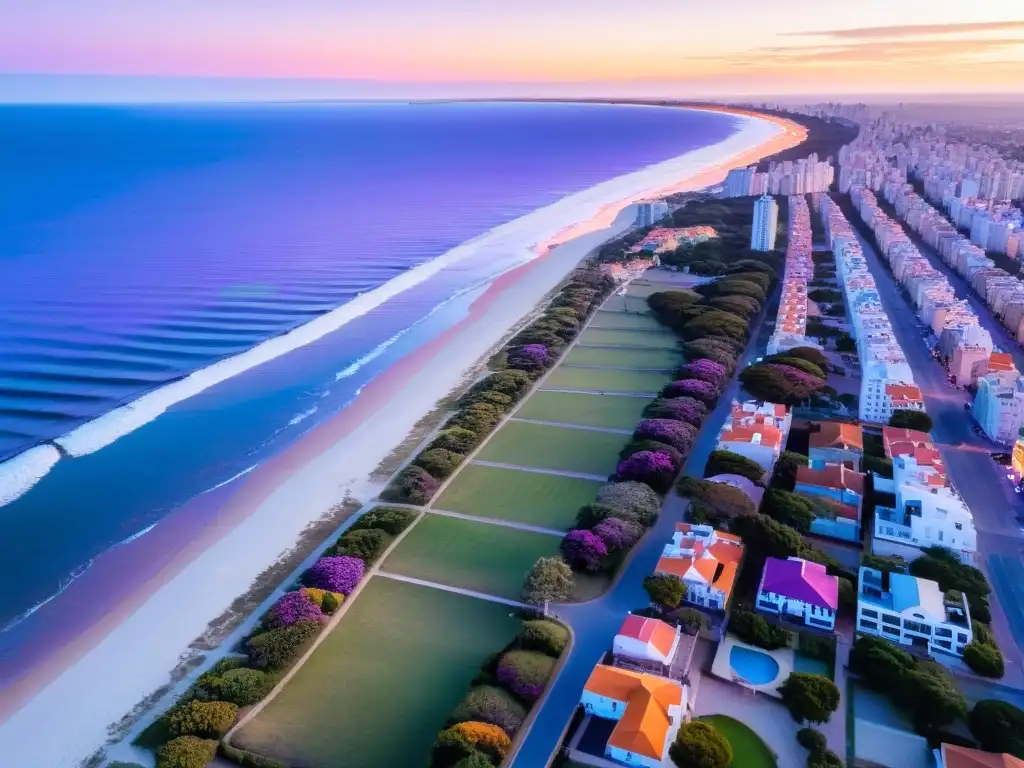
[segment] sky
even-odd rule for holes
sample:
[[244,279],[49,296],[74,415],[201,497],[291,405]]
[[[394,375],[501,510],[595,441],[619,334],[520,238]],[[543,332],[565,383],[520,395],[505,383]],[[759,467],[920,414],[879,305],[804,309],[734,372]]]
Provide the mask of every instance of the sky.
[[0,100],[213,98],[527,96],[618,96],[711,97],[1024,91],[1024,0],[603,0],[126,0],[0,0]]

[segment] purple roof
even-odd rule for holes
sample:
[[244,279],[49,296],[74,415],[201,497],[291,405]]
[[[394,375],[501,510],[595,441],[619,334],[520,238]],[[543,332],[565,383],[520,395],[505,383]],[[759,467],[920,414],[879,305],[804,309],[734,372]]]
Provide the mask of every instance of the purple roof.
[[838,607],[838,578],[827,574],[824,565],[795,558],[784,560],[773,558],[767,558],[762,577],[761,590],[774,593],[819,607],[835,611]]

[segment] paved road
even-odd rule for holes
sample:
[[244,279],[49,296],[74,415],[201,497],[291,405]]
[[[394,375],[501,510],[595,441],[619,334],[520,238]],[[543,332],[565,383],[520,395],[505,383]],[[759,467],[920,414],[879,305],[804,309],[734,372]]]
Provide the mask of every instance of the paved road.
[[[627,613],[649,605],[649,599],[642,586],[643,579],[653,572],[666,542],[670,540],[677,522],[682,522],[688,503],[673,493],[667,498],[656,524],[635,548],[613,588],[603,596],[587,603],[559,605],[552,611],[573,628],[575,639],[568,659],[540,706],[537,716],[519,751],[511,763],[512,768],[542,768],[558,747],[562,734],[578,703],[584,686],[597,660],[610,648],[615,634]],[[738,381],[734,378],[700,431],[685,465],[685,473],[703,477],[703,469],[711,452],[716,446],[720,430],[731,410],[731,402],[740,392]],[[771,329],[762,325],[762,331],[748,346],[744,363],[752,361],[758,348],[763,350]],[[769,308],[768,315],[774,317],[773,309]]]
[[933,436],[945,462],[951,481],[972,511],[978,536],[979,555],[977,565],[987,572],[993,587],[993,628],[1007,661],[1007,675],[1004,681],[1024,685],[1024,650],[1024,598],[1019,585],[1024,585],[1024,567],[1021,563],[1021,553],[1024,543],[1016,517],[1022,503],[1013,491],[1002,470],[991,458],[990,453],[1001,448],[987,439],[973,435],[972,424],[963,407],[969,399],[967,394],[949,386],[944,369],[930,354],[908,300],[898,289],[893,277],[872,243],[858,227],[860,220],[850,208],[843,209],[854,225],[883,303],[888,311],[895,335],[905,354],[924,397],[927,412],[934,421]]

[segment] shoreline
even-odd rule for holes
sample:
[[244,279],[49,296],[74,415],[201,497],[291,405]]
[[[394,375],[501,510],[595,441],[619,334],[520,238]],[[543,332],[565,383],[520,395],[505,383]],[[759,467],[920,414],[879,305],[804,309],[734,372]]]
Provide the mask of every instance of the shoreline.
[[[107,692],[97,692],[108,712],[92,712],[91,734],[79,733],[76,745],[63,744],[68,750],[91,752],[103,743],[94,735],[132,708],[167,679],[169,648],[175,658],[200,634],[180,614],[173,616],[163,606],[188,605],[208,623],[224,612],[210,609],[229,592],[234,598],[251,583],[254,563],[261,572],[294,542],[311,518],[290,514],[299,495],[302,507],[316,507],[320,518],[340,491],[351,491],[330,480],[338,466],[369,462],[367,477],[408,433],[411,426],[462,383],[475,365],[588,254],[631,224],[630,206],[636,199],[702,188],[718,182],[730,168],[748,164],[798,142],[793,122],[756,117],[781,129],[771,137],[669,185],[599,208],[592,218],[570,225],[534,246],[537,257],[499,276],[471,303],[467,315],[367,384],[358,400],[244,477],[195,498],[170,514],[144,537],[102,558],[57,600],[39,610],[51,615],[50,637],[42,636],[17,655],[22,674],[4,679],[6,695],[0,706],[0,745],[12,740],[5,754],[17,754],[16,741],[40,742],[27,736],[42,722],[82,720],[81,715],[62,718],[59,713],[80,691],[95,688],[96,679],[107,680]],[[164,637],[161,659],[139,659],[141,643],[151,646],[153,637]],[[62,756],[60,760],[39,765],[77,765],[81,759]]]

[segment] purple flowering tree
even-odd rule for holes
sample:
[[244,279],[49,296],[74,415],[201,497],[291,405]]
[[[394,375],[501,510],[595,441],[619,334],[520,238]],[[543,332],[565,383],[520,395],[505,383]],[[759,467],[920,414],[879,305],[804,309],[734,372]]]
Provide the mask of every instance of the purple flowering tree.
[[539,371],[548,367],[552,363],[552,358],[546,344],[535,343],[516,347],[510,350],[507,355],[508,365],[513,368],[528,371]]
[[620,462],[617,467],[615,475],[617,481],[634,481],[644,483],[658,493],[663,494],[670,489],[677,471],[670,456],[665,453],[654,451],[641,451]]
[[646,419],[639,423],[634,434],[637,439],[646,439],[668,444],[685,455],[692,446],[697,430],[688,423],[666,419]]
[[499,683],[526,702],[534,702],[543,692],[544,688],[554,669],[555,659],[537,652],[518,650],[513,650],[504,654],[498,662],[496,673]]
[[678,379],[698,379],[720,387],[728,375],[725,366],[710,359],[703,358],[691,362],[681,367],[678,372]]
[[609,552],[628,550],[637,542],[642,534],[642,530],[638,524],[634,522],[608,516],[593,528],[592,532],[601,538]]
[[305,574],[305,583],[309,586],[349,595],[364,574],[364,562],[360,559],[347,556],[337,556],[335,557],[324,557],[317,561]]
[[599,568],[603,559],[608,553],[607,547],[599,536],[588,530],[576,529],[569,532],[563,539],[560,546],[563,557],[571,567],[578,570],[595,571]]
[[792,389],[791,396],[796,399],[803,399],[821,390],[824,385],[824,381],[794,367],[783,364],[770,364],[766,366],[782,374]]
[[690,397],[699,401],[707,406],[711,406],[715,404],[719,395],[718,388],[707,382],[697,379],[676,380],[666,386],[662,393],[664,398]]
[[671,419],[685,422],[697,428],[701,426],[707,415],[707,408],[704,403],[691,397],[678,397],[669,399],[659,398],[652,402],[644,411],[645,418],[660,419]]
[[298,621],[308,620],[322,622],[324,618],[321,608],[311,600],[303,589],[285,593],[270,610],[264,620],[268,628],[278,628],[292,625]]

